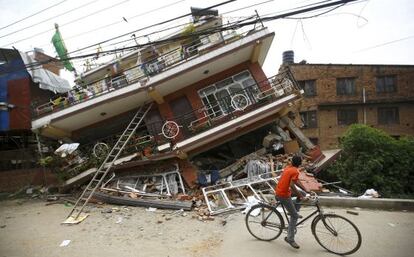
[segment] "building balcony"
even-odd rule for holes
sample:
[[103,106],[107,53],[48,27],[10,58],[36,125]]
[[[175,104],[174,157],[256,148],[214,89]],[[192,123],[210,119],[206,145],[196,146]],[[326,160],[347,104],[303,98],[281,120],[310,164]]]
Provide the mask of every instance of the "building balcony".
[[[116,75],[112,76],[105,75],[104,70],[115,69],[117,63],[113,62],[102,68],[90,71],[81,76],[89,77],[86,79],[77,79],[78,84],[72,90],[67,93],[56,96],[48,102],[36,106],[33,111],[35,119],[65,110],[77,105],[99,98],[102,100],[108,98],[103,96],[117,95],[121,93],[128,92],[132,89],[142,89],[147,88],[174,75],[190,68],[193,68],[212,58],[216,58],[226,52],[234,51],[237,48],[245,44],[250,44],[258,40],[264,39],[264,48],[261,41],[255,42],[262,48],[254,51],[259,51],[254,58],[262,64],[273,37],[273,33],[269,33],[264,27],[256,27],[245,32],[240,32],[232,31],[225,33],[217,32],[211,35],[201,36],[195,40],[179,46],[171,50],[165,51],[162,54],[158,51],[146,49],[140,51],[136,50],[126,55],[123,59],[131,59],[131,56],[139,56],[142,62],[126,69]],[[209,76],[213,71],[209,69]],[[241,58],[235,58],[238,62]],[[234,62],[226,62],[227,65]],[[85,80],[90,81],[85,84]]]
[[[109,79],[100,80],[82,87],[77,88],[66,95],[58,97],[51,102],[36,107],[35,112],[36,116],[32,121],[32,129],[39,131],[42,135],[53,138],[70,138],[73,132],[135,109],[146,102],[155,101],[160,105],[163,101],[163,97],[182,89],[203,79],[211,77],[223,71],[245,62],[255,62],[262,65],[275,35],[264,28],[260,29],[256,28],[241,34],[225,37],[218,43],[210,46],[208,52],[205,48],[197,49],[195,53],[190,51],[190,56],[167,53],[163,56],[158,56],[156,62],[144,64],[149,70],[146,75],[142,64],[123,72],[123,75]],[[208,42],[201,41],[199,47],[208,47]]]
[[[170,119],[144,124],[145,129],[140,129],[135,133],[123,152],[123,157],[133,154],[138,155],[140,160],[145,162],[178,157],[182,158],[202,152],[224,143],[244,134],[271,123],[278,117],[286,114],[295,103],[301,99],[303,93],[289,71],[286,71],[264,81],[257,82],[207,104],[203,107]],[[119,135],[113,135],[99,141],[107,143],[107,150],[116,142]],[[87,147],[91,149],[95,145],[91,144]],[[92,152],[90,149],[85,151]]]

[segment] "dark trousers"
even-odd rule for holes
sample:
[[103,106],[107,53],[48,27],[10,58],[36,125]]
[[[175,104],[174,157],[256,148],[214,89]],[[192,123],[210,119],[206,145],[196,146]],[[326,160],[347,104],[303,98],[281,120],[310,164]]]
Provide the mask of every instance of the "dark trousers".
[[298,213],[300,206],[298,203],[294,203],[291,197],[283,198],[285,197],[280,197],[276,196],[276,199],[281,202],[281,203],[289,214],[290,214],[290,217],[288,226],[288,230],[287,239],[290,241],[294,241],[295,231],[296,224],[299,217]]

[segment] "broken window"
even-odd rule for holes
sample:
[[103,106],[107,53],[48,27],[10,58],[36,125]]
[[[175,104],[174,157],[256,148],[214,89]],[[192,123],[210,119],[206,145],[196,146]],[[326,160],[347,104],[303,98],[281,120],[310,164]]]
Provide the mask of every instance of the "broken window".
[[336,84],[337,91],[337,95],[355,95],[356,93],[355,82],[355,78],[338,78]]
[[304,91],[304,95],[305,97],[309,97],[316,96],[317,95],[316,86],[316,80],[306,80],[302,81],[298,81],[298,82],[300,86]]
[[242,72],[234,75],[198,91],[198,93],[205,107],[210,118],[213,118],[222,116],[234,111],[232,104],[232,97],[239,94],[245,96],[248,100],[248,105],[257,101],[256,96],[259,90],[255,81],[252,77],[249,71],[246,70]]
[[386,125],[391,124],[399,124],[399,111],[398,107],[379,107],[378,110],[378,124]]
[[338,110],[337,113],[338,125],[350,125],[358,122],[358,113],[356,109],[340,109],[342,110]]
[[316,128],[317,126],[317,112],[316,110],[314,111],[310,111],[300,112],[301,119],[303,126],[303,128]]
[[384,93],[395,92],[397,91],[396,84],[396,78],[394,75],[390,75],[388,76],[384,76],[376,77],[376,92],[379,93]]

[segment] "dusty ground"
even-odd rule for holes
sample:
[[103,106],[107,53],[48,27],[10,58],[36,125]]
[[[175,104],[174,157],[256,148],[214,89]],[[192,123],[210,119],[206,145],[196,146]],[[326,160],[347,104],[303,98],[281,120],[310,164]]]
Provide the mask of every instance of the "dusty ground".
[[[91,214],[83,223],[73,226],[59,225],[71,208],[60,204],[45,206],[45,202],[38,200],[27,200],[0,201],[0,257],[25,256],[95,256],[106,257],[121,256],[125,257],[132,256],[209,257],[250,256],[335,256],[328,253],[320,247],[312,236],[309,226],[299,229],[297,240],[301,247],[299,251],[292,249],[280,239],[270,242],[261,242],[256,240],[248,234],[244,224],[243,215],[239,213],[218,217],[213,221],[202,222],[192,217],[193,212],[186,212],[186,216],[169,210],[158,210],[154,212],[148,212],[145,208],[117,207],[119,211],[108,213],[101,212],[117,206],[104,205],[100,208],[93,208]],[[411,256],[414,251],[414,245],[412,241],[414,234],[414,213],[384,211],[358,210],[359,216],[347,214],[345,209],[328,209],[349,218],[359,227],[363,236],[363,243],[361,249],[353,257]],[[58,246],[66,239],[71,240],[70,245],[63,247]]]
[[[217,218],[213,221],[200,221],[192,217],[192,212],[186,212],[185,216],[170,210],[158,210],[150,212],[143,208],[111,206],[107,205],[92,209],[91,215],[83,222],[77,225],[71,226],[60,224],[68,214],[71,208],[60,204],[45,206],[45,202],[38,200],[19,200],[0,202],[0,244],[0,257],[25,256],[124,256],[215,256],[217,247],[221,242],[223,231],[222,218]],[[67,247],[59,247],[62,241],[67,239],[72,240]],[[100,213],[113,207],[120,209],[111,213]]]

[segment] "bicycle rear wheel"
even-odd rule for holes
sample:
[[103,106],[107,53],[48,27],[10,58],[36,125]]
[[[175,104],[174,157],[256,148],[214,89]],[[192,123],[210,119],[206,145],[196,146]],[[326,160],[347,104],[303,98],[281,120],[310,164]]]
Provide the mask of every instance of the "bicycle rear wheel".
[[245,219],[246,225],[248,230],[251,235],[260,240],[265,241],[270,241],[275,239],[279,237],[284,227],[284,221],[280,213],[272,207],[267,205],[262,204],[258,204],[251,207],[251,208],[247,213]]
[[340,255],[346,255],[351,254],[355,252],[360,248],[362,240],[360,231],[352,222],[344,217],[334,214],[324,214],[322,219],[322,217],[318,215],[312,223],[312,232],[317,242],[324,248],[330,252]]

